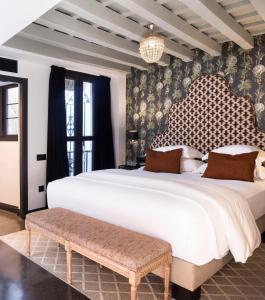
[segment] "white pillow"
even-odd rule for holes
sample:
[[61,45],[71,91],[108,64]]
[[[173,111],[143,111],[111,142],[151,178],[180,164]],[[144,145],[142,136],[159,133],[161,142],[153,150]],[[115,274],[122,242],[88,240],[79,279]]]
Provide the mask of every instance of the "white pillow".
[[258,179],[265,180],[265,167],[261,166],[256,166],[254,174],[254,177]]
[[183,145],[176,145],[172,146],[168,146],[160,147],[152,150],[157,151],[165,152],[174,150],[182,148],[183,149],[182,158],[196,158],[201,159],[203,156],[203,154],[197,150],[191,147]]
[[202,165],[195,170],[194,169],[193,173],[198,174],[204,174],[204,173],[206,170],[208,164],[207,163],[203,163]]
[[204,164],[203,162],[195,159],[185,158],[181,158],[181,165],[180,167],[181,173],[184,172],[193,172],[197,169],[202,165]]
[[[242,145],[228,145],[230,146],[226,146],[214,149],[212,152],[226,154],[234,155],[256,151],[261,151],[258,147],[254,146]],[[208,153],[202,157],[202,159],[203,161],[208,159]]]

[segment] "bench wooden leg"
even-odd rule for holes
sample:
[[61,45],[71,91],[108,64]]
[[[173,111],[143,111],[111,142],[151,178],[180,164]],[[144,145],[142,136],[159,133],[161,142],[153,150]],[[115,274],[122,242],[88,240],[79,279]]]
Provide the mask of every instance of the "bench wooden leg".
[[171,269],[171,265],[170,263],[166,263],[164,267],[164,300],[168,300],[169,298],[169,291],[170,277]]
[[141,279],[136,273],[132,272],[129,277],[129,282],[131,285],[131,300],[137,300],[137,288],[139,284]]
[[137,298],[137,285],[136,284],[132,284],[131,287],[131,300],[136,300]]
[[29,227],[27,230],[27,235],[26,250],[26,254],[29,258],[31,255],[31,230]]
[[67,259],[67,282],[68,284],[72,284],[72,252],[70,244],[68,241],[65,241],[65,247]]

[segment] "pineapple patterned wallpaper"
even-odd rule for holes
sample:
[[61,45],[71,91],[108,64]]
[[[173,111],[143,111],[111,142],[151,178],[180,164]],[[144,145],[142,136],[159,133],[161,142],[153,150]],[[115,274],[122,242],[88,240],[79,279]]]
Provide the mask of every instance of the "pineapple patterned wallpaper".
[[[243,50],[232,42],[223,44],[222,55],[218,57],[212,57],[206,53],[197,49],[194,50],[195,56],[192,62],[186,63],[176,58],[171,57],[171,64],[167,67],[162,67],[155,64],[150,65],[148,71],[141,71],[133,68],[130,75],[127,79],[127,130],[132,129],[137,129],[139,133],[139,140],[138,155],[143,156],[153,137],[164,130],[167,125],[167,118],[168,112],[174,103],[181,100],[185,96],[192,81],[204,74],[219,74],[225,77],[229,81],[231,88],[235,94],[242,96],[248,96],[251,100],[254,106],[259,129],[265,131],[265,35],[255,37],[255,47],[250,50]],[[127,146],[127,159],[130,159],[132,150],[128,143]]]

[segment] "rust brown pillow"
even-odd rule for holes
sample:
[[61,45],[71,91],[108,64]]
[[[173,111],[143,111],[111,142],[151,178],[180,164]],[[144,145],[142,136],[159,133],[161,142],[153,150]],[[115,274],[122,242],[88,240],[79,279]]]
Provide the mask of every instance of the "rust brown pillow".
[[179,174],[180,172],[180,160],[182,155],[183,149],[180,148],[175,150],[163,152],[159,151],[155,151],[147,148],[146,159],[144,170],[154,172],[176,173]]
[[209,154],[208,161],[208,165],[206,170],[203,175],[203,177],[210,178],[218,179],[250,181],[252,182],[254,181],[254,177],[255,161],[258,155],[258,151],[253,152],[235,155],[223,154],[211,152]]

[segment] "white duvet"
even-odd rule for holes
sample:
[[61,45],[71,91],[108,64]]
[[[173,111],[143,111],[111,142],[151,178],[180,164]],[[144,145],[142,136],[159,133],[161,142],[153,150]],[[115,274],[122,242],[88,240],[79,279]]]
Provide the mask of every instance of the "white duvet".
[[[202,265],[212,260],[224,257],[230,250],[237,262],[246,262],[247,259],[259,245],[261,241],[260,233],[244,193],[240,193],[228,185],[220,184],[221,180],[211,180],[193,175],[187,175],[159,174],[142,171],[109,170],[83,173],[75,177],[68,177],[50,183],[48,187],[48,207],[63,207],[84,214],[149,235],[168,241],[172,246],[173,256],[177,257],[197,265]],[[251,185],[256,183],[245,183]]]

